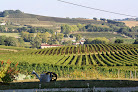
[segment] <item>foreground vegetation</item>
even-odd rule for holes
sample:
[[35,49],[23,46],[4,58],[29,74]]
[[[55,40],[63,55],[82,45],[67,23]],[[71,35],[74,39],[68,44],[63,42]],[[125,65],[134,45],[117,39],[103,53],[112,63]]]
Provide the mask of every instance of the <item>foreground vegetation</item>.
[[94,45],[89,44],[81,46],[68,46],[52,48],[36,50],[32,50],[16,52],[12,53],[1,53],[0,58],[2,60],[7,61],[8,58],[10,61],[14,61],[11,65],[11,66],[15,66],[17,61],[19,63],[17,67],[20,71],[21,74],[30,75],[31,75],[32,70],[35,70],[39,75],[41,72],[48,71],[52,71],[58,74],[58,78],[67,78],[71,79],[76,78],[90,79],[95,78],[93,79],[108,78],[116,78],[137,79],[138,77],[138,66],[137,68],[138,62],[137,64],[138,58],[138,45],[112,44],[98,44]]

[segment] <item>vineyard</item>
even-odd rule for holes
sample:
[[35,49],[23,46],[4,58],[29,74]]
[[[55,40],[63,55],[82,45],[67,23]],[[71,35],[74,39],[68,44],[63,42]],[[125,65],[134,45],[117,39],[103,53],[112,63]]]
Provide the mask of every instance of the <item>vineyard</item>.
[[115,78],[121,77],[122,78],[128,78],[133,77],[137,78],[138,76],[138,50],[138,45],[134,45],[130,44],[129,45],[123,44],[85,44],[87,45],[70,46],[66,46],[60,47],[50,48],[35,50],[32,49],[30,50],[16,52],[5,54],[4,53],[0,55],[0,59],[6,61],[7,61],[8,58],[10,61],[19,62],[19,64],[18,68],[24,73],[31,73],[32,70],[35,70],[39,72],[39,73],[45,71],[53,71],[57,73],[59,77],[69,77],[73,76],[82,77],[86,76],[87,77],[94,77],[101,76]]
[[[75,65],[79,66],[86,65],[105,66],[120,66],[124,65],[129,66],[137,66],[138,64],[137,59],[138,61],[138,52],[137,45],[116,45],[110,44],[106,45],[102,44],[96,44],[90,45],[86,44],[88,45],[73,46],[69,46],[54,48],[52,48],[40,50],[30,52],[27,54],[36,55],[42,55],[49,56],[54,55],[55,58],[55,54],[56,55],[60,55],[60,59],[61,60],[55,59],[59,61],[55,62],[53,63],[55,64],[68,66],[66,65]],[[54,58],[52,59],[53,61],[54,59]]]

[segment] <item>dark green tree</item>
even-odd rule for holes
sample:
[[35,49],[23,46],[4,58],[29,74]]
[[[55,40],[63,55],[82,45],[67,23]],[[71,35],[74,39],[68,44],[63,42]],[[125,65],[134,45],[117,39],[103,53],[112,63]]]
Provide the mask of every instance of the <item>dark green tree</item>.
[[138,44],[138,40],[137,38],[133,44]]
[[79,35],[78,33],[76,36],[76,41],[80,41],[81,37],[80,33]]
[[19,45],[18,41],[19,40],[13,37],[7,37],[5,40],[5,45],[8,46],[18,46]]
[[19,44],[20,47],[24,47],[25,44],[23,38],[21,36],[18,40]]
[[97,20],[96,16],[95,18],[94,16],[93,20]]
[[6,38],[6,36],[0,36],[0,45],[5,45],[5,42],[4,42]]
[[122,43],[125,42],[121,39],[116,39],[114,43]]
[[41,46],[41,42],[42,44],[41,38],[37,35],[34,40],[30,42],[32,46],[32,48],[40,48]]

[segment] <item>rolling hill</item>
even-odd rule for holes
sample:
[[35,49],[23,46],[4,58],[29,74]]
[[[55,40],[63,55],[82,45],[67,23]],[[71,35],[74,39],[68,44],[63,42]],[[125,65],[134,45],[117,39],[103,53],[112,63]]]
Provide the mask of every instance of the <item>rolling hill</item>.
[[[108,26],[112,23],[110,23],[103,21],[89,19],[73,18],[69,19],[71,18],[64,18],[54,17],[44,16],[31,14],[20,12],[22,11],[17,10],[13,11],[15,10],[6,10],[2,12],[0,12],[0,21],[3,21],[11,23],[11,22],[14,23],[24,25],[38,26],[38,27],[42,26],[43,27],[48,27],[52,28],[53,27],[58,28],[61,24],[65,23],[63,24],[68,24],[72,25],[80,23],[83,24],[90,24],[103,25],[104,23],[105,27],[107,24]],[[9,14],[5,13],[7,14],[5,15],[2,14],[6,12],[9,12],[7,13]],[[112,25],[113,25],[117,26],[113,23]]]

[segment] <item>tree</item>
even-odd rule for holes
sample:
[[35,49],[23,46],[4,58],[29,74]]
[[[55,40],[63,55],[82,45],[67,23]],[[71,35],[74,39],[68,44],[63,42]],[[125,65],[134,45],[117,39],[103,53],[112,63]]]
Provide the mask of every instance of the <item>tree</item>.
[[76,26],[78,25],[72,25],[71,28],[72,28],[71,31],[72,32],[78,31],[80,29]]
[[0,36],[0,45],[5,45],[5,42],[4,42],[6,38],[6,36]]
[[107,20],[104,18],[100,18],[100,20],[105,22]]
[[21,47],[23,47],[25,43],[24,42],[23,38],[21,36],[18,40],[20,48]]
[[138,40],[137,38],[133,44],[138,44]]
[[32,48],[40,48],[41,46],[41,38],[37,35],[34,40],[30,42],[32,46]]
[[79,41],[81,39],[81,35],[79,34],[77,34],[76,37],[76,41]]
[[97,20],[96,16],[95,18],[94,16],[93,20]]
[[46,32],[45,33],[41,33],[40,37],[42,38],[42,43],[47,43],[49,39],[49,37],[52,35],[50,33]]
[[13,37],[7,37],[5,40],[5,45],[8,46],[18,46],[19,44],[18,43],[18,39],[17,39]]
[[103,37],[97,37],[99,38],[91,39],[93,38],[86,39],[85,43],[83,44],[105,44],[109,43],[109,40],[107,38]]
[[5,17],[9,14],[8,11],[4,11],[2,15],[2,17]]
[[73,35],[71,33],[70,38],[73,38]]
[[64,45],[72,45],[72,41],[70,40],[63,42]]
[[68,34],[70,33],[72,28],[71,27],[70,25],[64,24],[62,25],[61,26],[61,33]]
[[122,43],[125,42],[121,39],[116,39],[114,43]]
[[22,31],[21,36],[25,42],[30,42],[28,39],[29,32],[23,32]]
[[59,42],[61,39],[63,39],[64,35],[65,34],[59,33],[57,33],[56,38]]

